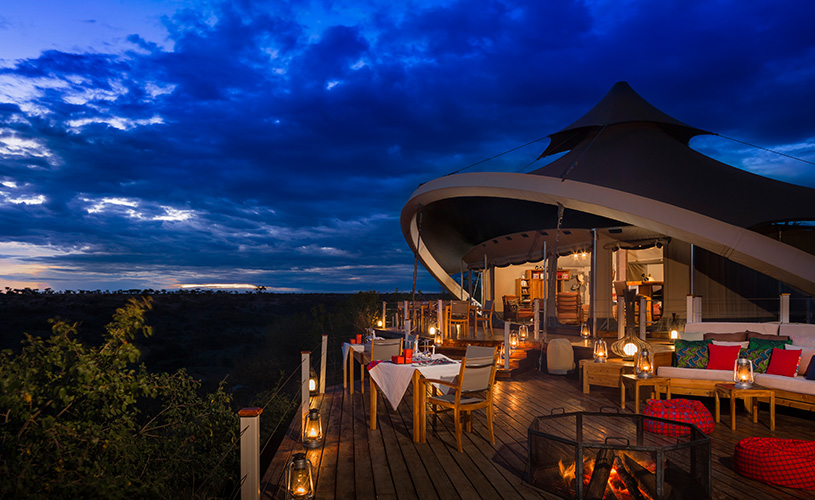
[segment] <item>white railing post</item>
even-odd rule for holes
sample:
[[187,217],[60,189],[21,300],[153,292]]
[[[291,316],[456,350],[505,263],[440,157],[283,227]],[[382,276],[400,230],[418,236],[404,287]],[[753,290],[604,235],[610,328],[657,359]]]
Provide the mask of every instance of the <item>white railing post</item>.
[[510,323],[505,321],[504,326],[504,368],[509,371],[510,367],[510,359],[511,355],[510,336]]
[[692,294],[688,294],[686,298],[686,321],[689,323],[694,322],[695,318],[694,313],[694,297]]
[[646,308],[647,306],[647,302],[646,298],[641,296],[639,302],[639,335],[642,340],[646,340],[646,332],[647,312]]
[[403,300],[403,325],[406,329],[407,327],[407,323],[409,320],[409,303],[406,299],[404,302]]
[[321,362],[320,377],[319,394],[325,394],[326,378],[327,359],[328,339],[328,335],[323,333],[322,337]]
[[534,299],[533,303],[534,305],[534,310],[533,315],[534,313],[533,324],[533,336],[535,340],[539,339],[540,322],[539,318],[540,314],[540,299]]
[[780,296],[780,323],[790,323],[790,293],[782,293]]
[[310,365],[310,351],[301,351],[301,400],[300,419],[301,423],[300,436],[301,440],[304,433],[305,419],[310,407],[309,385]]
[[694,322],[702,322],[702,296],[694,296],[693,300],[693,304]]
[[404,340],[405,346],[407,346],[409,341],[409,337],[411,328],[411,320],[409,319],[405,319],[404,324]]
[[241,488],[241,500],[257,500],[260,496],[260,434],[259,430],[260,424],[259,417],[263,410],[255,407],[241,409],[238,413],[240,420],[240,462],[242,483]]

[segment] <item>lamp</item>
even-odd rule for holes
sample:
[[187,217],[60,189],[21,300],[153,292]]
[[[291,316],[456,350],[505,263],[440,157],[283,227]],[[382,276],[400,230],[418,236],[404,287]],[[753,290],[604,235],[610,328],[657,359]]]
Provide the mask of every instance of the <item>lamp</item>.
[[733,379],[735,383],[735,388],[740,389],[747,389],[751,388],[754,382],[753,364],[751,359],[744,357],[740,357],[736,359],[734,366]]
[[676,319],[676,313],[672,313],[672,318],[669,325],[669,336],[672,341],[678,339],[678,323]]
[[317,374],[313,367],[310,370],[309,378],[308,382],[310,395],[313,396],[318,393],[318,379]]
[[519,337],[521,341],[525,341],[528,337],[528,329],[527,325],[521,325],[519,328]]
[[597,338],[594,344],[594,348],[593,352],[594,356],[594,363],[605,363],[607,359],[608,355],[608,351],[607,344],[602,338]]
[[286,500],[314,499],[314,484],[312,472],[312,465],[304,453],[297,453],[293,455],[287,467],[286,476]]
[[502,343],[499,348],[497,359],[496,360],[496,364],[501,367],[504,363],[505,351],[504,344]]
[[651,350],[647,347],[642,347],[637,354],[635,364],[635,370],[637,378],[651,378],[654,374],[653,356]]
[[377,321],[377,326],[378,328],[382,328],[383,326],[383,322],[381,319]]
[[625,359],[633,359],[641,349],[646,348],[650,349],[650,345],[636,336],[628,332],[624,337],[612,343],[610,347],[611,352]]
[[315,408],[309,410],[309,413],[307,414],[303,430],[303,443],[306,448],[317,448],[322,444],[323,434],[322,432],[321,417],[319,410]]
[[436,345],[442,345],[443,343],[443,333],[441,329],[440,328],[435,330],[435,334],[433,334],[433,338],[435,346]]
[[580,335],[582,339],[586,340],[590,338],[591,334],[590,330],[586,322],[583,322],[580,331]]
[[519,334],[515,331],[514,331],[509,335],[510,347],[513,349],[518,348],[519,344]]

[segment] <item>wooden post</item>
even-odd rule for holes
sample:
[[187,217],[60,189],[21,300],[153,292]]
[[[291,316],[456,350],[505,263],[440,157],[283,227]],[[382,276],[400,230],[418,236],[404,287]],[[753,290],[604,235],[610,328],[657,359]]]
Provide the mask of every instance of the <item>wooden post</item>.
[[382,310],[381,317],[382,325],[382,329],[385,329],[387,325],[386,314],[386,301],[382,301]]
[[647,305],[647,299],[641,296],[639,302],[639,335],[642,340],[646,340],[646,333],[647,313],[646,309]]
[[533,302],[534,306],[533,313],[534,314],[533,321],[533,337],[536,341],[539,339],[540,319],[539,320],[540,314],[540,298],[536,298]]
[[328,338],[328,334],[323,334],[322,336],[321,363],[319,387],[319,394],[325,394],[326,378],[327,360]]
[[259,417],[263,410],[255,407],[241,409],[238,413],[240,420],[240,460],[242,485],[241,486],[241,500],[256,500],[260,498],[260,446]]
[[506,370],[509,370],[510,366],[511,349],[510,342],[510,323],[505,321],[504,324],[504,366]]
[[445,336],[444,311],[444,305],[443,300],[439,299],[437,302],[437,330],[441,332],[442,338],[443,340]]
[[790,323],[790,293],[782,293],[780,296],[780,323]]
[[625,335],[626,310],[627,304],[624,295],[618,294],[617,297],[617,312],[618,334],[618,339],[622,339]]
[[305,419],[310,406],[309,391],[310,358],[310,351],[301,351],[301,398],[300,419],[301,423],[300,436],[301,441],[304,431]]

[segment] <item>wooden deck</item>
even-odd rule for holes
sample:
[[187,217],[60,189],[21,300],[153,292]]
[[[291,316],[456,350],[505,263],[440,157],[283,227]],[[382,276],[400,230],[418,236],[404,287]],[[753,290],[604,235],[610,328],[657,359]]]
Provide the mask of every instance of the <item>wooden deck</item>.
[[[380,396],[377,431],[370,431],[368,424],[369,396],[356,393],[352,396],[340,386],[331,387],[326,394],[313,403],[321,409],[326,436],[323,447],[306,453],[315,467],[316,499],[415,499],[477,499],[560,498],[536,490],[524,482],[527,454],[527,428],[534,417],[550,414],[551,410],[562,407],[567,411],[597,411],[605,407],[619,407],[619,390],[593,386],[589,395],[582,394],[577,379],[546,375],[534,370],[509,380],[498,381],[496,387],[495,429],[496,441],[492,446],[488,440],[483,414],[474,417],[473,432],[464,434],[462,454],[457,452],[451,417],[446,415],[438,419],[436,430],[428,422],[428,439],[426,444],[414,444],[411,435],[412,423],[411,396],[407,394],[396,412]],[[750,436],[763,436],[815,440],[815,428],[811,414],[778,407],[776,431],[769,431],[769,412],[763,407],[756,425],[741,405],[737,409],[737,431],[730,430],[728,411],[725,405],[722,418],[712,435],[713,499],[815,499],[815,492],[776,487],[748,479],[735,473],[732,455],[737,440]],[[285,498],[284,468],[292,453],[306,451],[297,439],[300,423],[294,422],[262,480],[262,498]],[[702,399],[712,412],[713,399]],[[628,397],[628,410],[632,411],[633,400]]]

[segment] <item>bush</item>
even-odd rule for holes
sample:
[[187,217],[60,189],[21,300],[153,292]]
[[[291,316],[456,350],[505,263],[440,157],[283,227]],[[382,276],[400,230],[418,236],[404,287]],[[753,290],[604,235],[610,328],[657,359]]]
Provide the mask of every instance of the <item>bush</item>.
[[231,407],[231,397],[221,388],[201,398],[197,393],[200,385],[183,370],[172,373],[150,373],[143,365],[136,365],[141,355],[132,342],[137,334],[150,335],[152,330],[145,324],[145,314],[152,304],[150,298],[132,298],[125,306],[117,310],[111,323],[106,326],[102,346],[89,347],[75,340],[78,325],[52,319],[52,337],[45,339],[26,335],[22,351],[16,356],[9,349],[0,353],[0,477],[0,498],[209,498],[236,483],[237,459],[237,419]]

